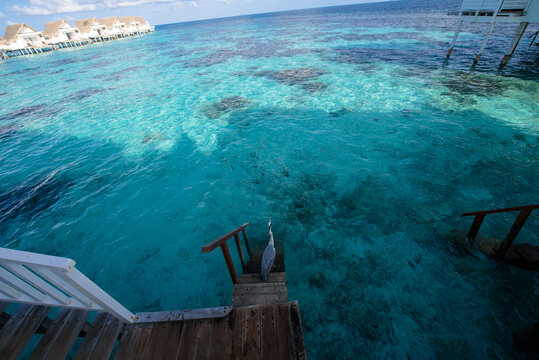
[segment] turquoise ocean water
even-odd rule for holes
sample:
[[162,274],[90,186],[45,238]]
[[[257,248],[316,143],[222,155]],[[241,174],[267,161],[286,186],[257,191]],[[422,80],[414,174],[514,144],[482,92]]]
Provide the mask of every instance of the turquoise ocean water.
[[[539,60],[537,50],[528,46],[527,36],[538,29],[530,26],[509,65],[501,73],[496,70],[514,27],[498,25],[476,70],[469,68],[488,27],[466,24],[449,62],[443,60],[456,25],[456,18],[446,16],[447,9],[458,9],[458,2],[405,1],[392,3],[320,9],[161,26],[151,35],[2,61],[0,67],[0,246],[73,258],[77,267],[132,311],[171,310],[230,304],[232,285],[220,252],[201,254],[201,245],[250,220],[249,237],[260,250],[267,240],[266,223],[271,214],[275,237],[286,253],[289,298],[299,300],[309,358],[315,359],[384,358],[464,358],[483,359],[524,358],[534,356],[511,349],[511,330],[528,326],[537,319],[539,284],[537,274],[472,257],[451,241],[454,231],[467,231],[472,219],[459,216],[464,212],[539,202]],[[486,235],[503,237],[514,219],[515,213],[488,217],[481,231]],[[539,220],[533,213],[517,241],[538,244]]]

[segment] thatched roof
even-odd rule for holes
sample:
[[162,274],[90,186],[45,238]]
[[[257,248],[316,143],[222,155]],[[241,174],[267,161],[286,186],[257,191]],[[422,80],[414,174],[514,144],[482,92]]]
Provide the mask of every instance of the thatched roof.
[[89,18],[81,20],[77,20],[76,23],[77,28],[78,28],[81,33],[87,33],[91,31],[91,26],[96,22],[96,18],[94,16],[93,18]]
[[120,17],[119,20],[122,24],[123,23],[127,26],[131,26],[132,23],[135,22],[135,17],[133,16],[127,16],[125,17]]
[[17,36],[23,27],[26,27],[31,30],[35,32],[37,31],[23,23],[19,24],[11,25],[6,27],[6,32],[3,38],[6,43],[16,40]]
[[146,23],[147,25],[147,21],[141,16],[136,16],[135,19],[138,23],[139,21],[140,26],[141,25]]
[[98,20],[99,23],[106,26],[106,28],[110,30],[112,29],[115,22],[116,21],[119,19],[117,16],[113,16],[111,17],[103,18]]
[[50,38],[54,37],[59,35],[58,34],[60,29],[64,23],[72,27],[71,25],[64,20],[56,20],[58,21],[49,22],[45,24],[45,29],[43,33],[44,37],[46,38]]

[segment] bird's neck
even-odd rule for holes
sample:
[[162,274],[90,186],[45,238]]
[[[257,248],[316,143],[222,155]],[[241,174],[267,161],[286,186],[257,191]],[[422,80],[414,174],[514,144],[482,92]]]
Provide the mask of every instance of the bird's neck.
[[274,246],[274,240],[273,235],[271,231],[271,230],[269,231],[270,239],[269,243],[273,246]]

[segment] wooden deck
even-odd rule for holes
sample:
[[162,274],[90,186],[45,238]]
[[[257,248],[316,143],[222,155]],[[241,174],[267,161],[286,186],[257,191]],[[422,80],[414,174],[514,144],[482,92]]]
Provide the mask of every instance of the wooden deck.
[[0,359],[5,360],[23,358],[36,359],[58,359],[73,358],[77,360],[90,359],[305,359],[306,355],[298,306],[297,302],[288,302],[283,257],[278,255],[273,271],[265,282],[261,282],[259,271],[259,258],[253,257],[245,268],[246,273],[239,276],[239,283],[234,285],[232,307],[195,310],[203,319],[187,320],[188,311],[137,314],[140,320],[133,324],[125,324],[107,313],[98,313],[87,322],[90,314],[87,310],[60,309],[54,317],[48,317],[51,307],[19,304],[14,311],[7,313],[8,303],[0,303]]

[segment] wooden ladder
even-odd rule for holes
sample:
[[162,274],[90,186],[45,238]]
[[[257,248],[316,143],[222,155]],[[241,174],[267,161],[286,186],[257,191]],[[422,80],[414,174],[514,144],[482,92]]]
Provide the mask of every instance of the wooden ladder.
[[482,250],[488,255],[500,261],[508,262],[521,267],[539,270],[539,247],[530,244],[512,245],[515,239],[533,210],[539,208],[539,204],[530,205],[473,212],[461,214],[463,216],[474,216],[474,220],[468,233],[468,239],[473,240],[477,237],[480,228],[486,215],[488,214],[519,211],[519,213],[509,231],[501,243],[495,243],[482,246]]
[[[255,305],[288,303],[284,255],[282,249],[278,249],[272,269],[266,281],[262,281],[260,272],[261,268],[261,255],[253,255],[246,236],[245,229],[251,223],[247,223],[203,246],[201,251],[204,253],[210,252],[220,246],[234,286],[232,298],[232,307],[238,307]],[[244,273],[238,276],[233,263],[227,243],[228,240],[234,238]],[[249,255],[249,261],[246,263],[241,244],[239,235],[240,231],[242,233],[246,248]]]

